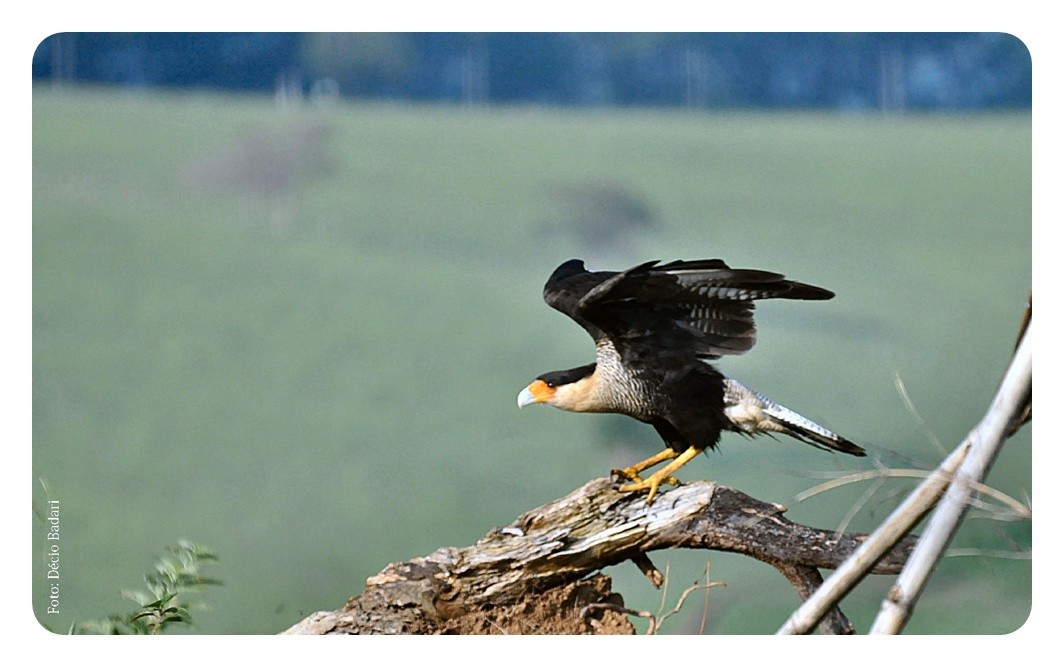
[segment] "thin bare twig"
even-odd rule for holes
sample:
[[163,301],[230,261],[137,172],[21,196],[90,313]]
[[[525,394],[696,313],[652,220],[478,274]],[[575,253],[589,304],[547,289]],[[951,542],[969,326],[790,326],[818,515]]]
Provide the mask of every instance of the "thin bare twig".
[[[973,510],[981,510],[986,513],[982,517],[994,520],[1007,521],[1016,521],[1031,520],[1033,512],[1031,508],[1002,493],[998,495],[993,496],[1007,506],[1002,507],[975,497],[969,498],[968,502]],[[985,492],[980,485],[973,485],[973,490],[977,492]]]
[[[700,623],[699,634],[701,635],[705,634],[705,627],[707,623],[710,599],[710,587],[706,587],[706,592],[702,615]],[[710,581],[710,561],[706,560],[705,578],[706,582]]]
[[840,535],[846,531],[846,529],[859,511],[865,506],[884,483],[884,479],[881,477],[873,482],[865,491],[862,496],[848,511],[836,529],[836,534]]
[[[703,589],[708,590],[714,587],[725,586],[724,582],[710,582],[707,578],[707,583],[702,583],[696,582],[683,591],[674,608],[660,617],[658,624],[659,629],[666,619],[680,611],[687,598],[692,592]],[[703,616],[703,627],[705,622],[705,616]],[[654,634],[649,632],[647,634]]]
[[954,548],[948,550],[943,557],[983,557],[1009,559],[1024,560],[1032,560],[1032,551],[1016,551],[994,550],[975,548]]
[[923,428],[931,443],[942,453],[946,453],[946,448],[917,409],[908,392],[899,372],[894,372],[895,385],[910,413],[917,421],[919,425]]
[[907,478],[926,478],[932,471],[917,469],[895,469],[879,468],[874,470],[846,473],[834,479],[817,485],[795,495],[790,505],[796,505],[822,493],[854,483],[890,477]]
[[667,598],[670,579],[670,563],[666,561],[666,566],[664,576],[661,598],[656,616],[661,616],[664,610]]
[[[674,608],[663,615],[664,601],[657,615],[645,610],[636,610],[613,603],[591,603],[586,605],[581,609],[580,616],[587,622],[594,623],[591,613],[598,610],[608,610],[641,618],[648,619],[648,626],[647,635],[655,635],[662,627],[666,619],[680,611],[688,596],[695,591],[725,585],[721,582],[708,582],[708,564],[707,567],[707,583],[696,582],[691,586],[684,590]],[[666,584],[668,580],[668,565],[666,571]],[[703,630],[705,621],[705,616],[703,616]]]
[[[875,470],[850,473],[838,473],[838,477],[810,488],[794,496],[790,505],[796,505],[817,495],[846,485],[870,480],[881,481],[887,478],[925,478],[933,472],[919,469],[895,469],[879,467]],[[1029,506],[997,489],[981,483],[973,483],[972,488],[979,493],[996,499],[1011,510],[1011,514],[998,512],[996,514],[1021,520],[1031,518],[1031,510]],[[994,513],[994,507],[973,497],[970,502],[974,505]]]
[[666,563],[666,569],[664,577],[664,586],[661,602],[656,616],[647,612],[636,612],[632,610],[618,607],[613,610],[633,614],[639,617],[649,619],[650,623],[647,634],[655,634],[667,618],[680,610],[687,596],[693,591],[701,588],[706,590],[706,598],[701,619],[699,634],[703,634],[708,617],[709,601],[709,590],[715,586],[725,586],[724,582],[709,582],[710,561],[706,560],[705,579],[709,583],[701,585],[697,582],[682,593],[678,602],[673,610],[663,614],[667,595],[669,576],[669,563]]

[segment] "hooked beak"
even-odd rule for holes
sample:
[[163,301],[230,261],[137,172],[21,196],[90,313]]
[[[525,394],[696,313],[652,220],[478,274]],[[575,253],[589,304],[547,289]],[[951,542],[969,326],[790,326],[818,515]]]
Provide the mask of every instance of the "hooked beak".
[[541,380],[536,380],[529,385],[519,393],[517,403],[519,408],[532,404],[546,402],[553,396],[554,390]]

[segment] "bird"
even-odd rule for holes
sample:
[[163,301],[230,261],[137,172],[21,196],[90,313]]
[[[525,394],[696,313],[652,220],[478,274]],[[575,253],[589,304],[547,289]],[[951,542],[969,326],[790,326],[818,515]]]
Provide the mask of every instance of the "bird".
[[[625,481],[618,490],[625,493],[647,491],[646,504],[650,505],[662,484],[679,485],[674,474],[699,453],[717,448],[723,430],[749,436],[783,434],[820,448],[865,457],[864,448],[719,372],[711,363],[725,355],[740,355],[754,347],[757,332],[753,315],[755,301],[774,298],[820,301],[836,296],[827,289],[791,280],[778,273],[751,269],[733,269],[720,259],[678,260],[663,264],[657,259],[620,271],[588,271],[581,259],[571,259],[556,268],[542,289],[545,302],[583,327],[595,341],[595,362],[574,368],[543,373],[518,393],[518,407],[541,403],[570,412],[623,414],[652,426],[665,444],[663,451],[628,467],[610,471]],[[663,468],[643,478],[644,471],[667,461]]]

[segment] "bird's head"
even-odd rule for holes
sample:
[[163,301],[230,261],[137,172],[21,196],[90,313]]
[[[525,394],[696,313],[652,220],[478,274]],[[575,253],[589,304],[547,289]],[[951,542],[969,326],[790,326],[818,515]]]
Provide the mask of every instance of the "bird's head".
[[541,375],[520,392],[518,399],[518,407],[540,403],[551,405],[560,409],[579,412],[592,411],[595,363],[564,371],[555,371]]

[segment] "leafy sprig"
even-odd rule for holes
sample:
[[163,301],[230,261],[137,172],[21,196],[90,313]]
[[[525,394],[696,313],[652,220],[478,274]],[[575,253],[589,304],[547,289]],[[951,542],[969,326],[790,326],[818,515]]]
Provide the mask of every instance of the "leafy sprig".
[[203,603],[192,603],[187,600],[188,593],[204,586],[222,584],[221,580],[206,576],[205,569],[208,563],[217,562],[218,558],[208,547],[186,540],[180,540],[176,546],[166,547],[175,556],[161,556],[155,563],[153,572],[146,574],[144,578],[146,590],[123,590],[121,596],[138,604],[140,608],[127,614],[112,615],[105,619],[75,623],[71,628],[72,634],[160,634],[176,624],[192,625],[192,610],[207,608]]

